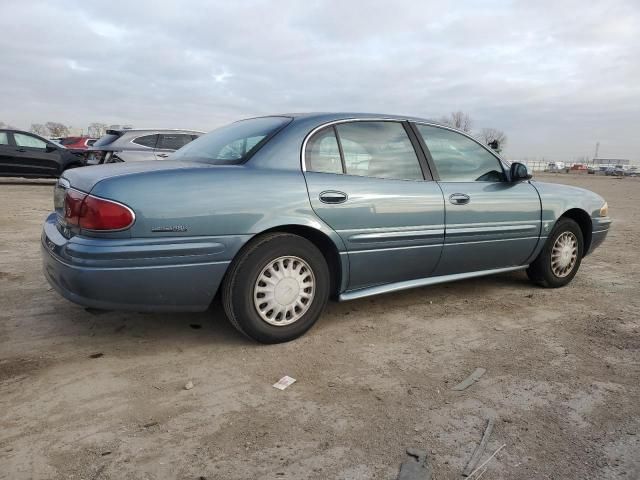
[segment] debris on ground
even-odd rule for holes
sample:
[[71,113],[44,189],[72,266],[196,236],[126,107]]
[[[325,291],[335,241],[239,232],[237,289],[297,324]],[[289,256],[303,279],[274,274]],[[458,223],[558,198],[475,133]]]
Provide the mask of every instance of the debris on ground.
[[159,424],[159,422],[158,421],[154,421],[143,425],[143,428],[150,428]]
[[188,381],[184,386],[185,391],[186,390],[190,390],[194,388],[194,385],[192,381]]
[[95,359],[103,357],[104,355],[104,354],[100,352],[98,353],[94,353],[89,355],[90,358]]
[[284,390],[285,389],[289,386],[296,382],[296,379],[293,378],[289,376],[284,376],[276,383],[272,386],[280,390]]
[[490,436],[492,432],[494,426],[495,420],[494,418],[489,418],[483,435],[480,442],[473,453],[471,458],[464,469],[462,475],[467,478],[474,470],[476,466],[479,462],[486,448],[487,443]]
[[198,324],[190,324],[190,327],[193,329],[201,329],[202,327],[202,325]]
[[479,474],[472,480],[477,480],[485,473],[487,469],[486,465],[496,456],[499,451],[506,447],[506,444],[504,444],[498,448],[489,458],[473,471],[470,474],[467,478],[467,479],[471,479],[474,475]]
[[407,459],[401,463],[397,480],[430,480],[432,477],[432,470],[427,461],[427,451],[419,450],[412,448],[406,448]]
[[479,367],[474,370],[468,377],[458,384],[453,387],[452,386],[452,390],[459,391],[465,390],[467,388],[477,381],[486,373],[486,369]]

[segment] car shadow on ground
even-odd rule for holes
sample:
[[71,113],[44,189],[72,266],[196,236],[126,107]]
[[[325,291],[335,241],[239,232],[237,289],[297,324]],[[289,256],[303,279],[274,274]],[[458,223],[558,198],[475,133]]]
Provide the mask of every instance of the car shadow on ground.
[[[111,345],[115,343],[123,345],[145,342],[147,353],[149,348],[161,350],[170,346],[189,348],[197,346],[222,347],[233,347],[259,345],[236,330],[227,319],[220,300],[216,298],[208,310],[200,313],[146,313],[107,311],[88,309],[69,303],[60,298],[55,301],[55,311],[38,312],[34,316],[52,316],[52,330],[67,337],[89,337],[87,343],[94,348]],[[400,311],[410,305],[439,299],[445,303],[451,299],[451,295],[469,300],[490,295],[499,297],[504,287],[518,288],[524,296],[539,288],[527,280],[523,272],[511,273],[407,290],[345,302],[330,301],[320,321],[319,328],[324,334],[346,321],[345,315],[365,310],[373,303],[388,309]],[[312,329],[311,334],[317,329]]]

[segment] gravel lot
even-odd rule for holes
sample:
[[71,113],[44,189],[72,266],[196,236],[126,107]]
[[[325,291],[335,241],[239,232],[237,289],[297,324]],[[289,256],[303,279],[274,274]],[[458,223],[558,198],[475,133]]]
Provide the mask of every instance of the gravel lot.
[[[640,478],[640,249],[640,179],[566,175],[538,175],[541,180],[573,184],[591,189],[607,198],[615,225],[605,244],[584,262],[573,284],[557,291],[533,287],[522,272],[414,290],[329,306],[322,319],[305,337],[285,345],[263,346],[249,342],[229,326],[218,303],[204,314],[91,313],[59,297],[47,284],[41,272],[39,245],[41,224],[52,203],[52,182],[3,182],[0,186],[0,391],[0,478],[153,479],[343,478],[348,479],[395,479],[407,446],[427,450],[435,479],[458,479],[482,434],[488,415],[498,418],[482,461],[502,445],[506,445],[488,465],[485,479]],[[478,367],[488,370],[479,381],[463,392],[450,389]],[[298,380],[283,392],[270,386],[285,374]],[[195,388],[182,388],[190,380]]]

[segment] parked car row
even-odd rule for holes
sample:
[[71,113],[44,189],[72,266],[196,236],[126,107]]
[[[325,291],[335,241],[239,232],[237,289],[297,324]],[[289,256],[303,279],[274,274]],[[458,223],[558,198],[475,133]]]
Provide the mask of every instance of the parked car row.
[[161,160],[166,158],[172,153],[200,136],[203,132],[191,130],[159,129],[130,129],[108,130],[99,140],[88,137],[70,137],[54,139],[47,139],[34,133],[12,129],[0,129],[0,176],[15,177],[58,177],[67,169],[97,164],[153,160]]
[[165,159],[172,153],[200,136],[204,132],[189,130],[163,129],[121,129],[117,130],[107,130],[106,134],[97,141],[86,153],[86,161],[88,165],[136,161],[157,160]]

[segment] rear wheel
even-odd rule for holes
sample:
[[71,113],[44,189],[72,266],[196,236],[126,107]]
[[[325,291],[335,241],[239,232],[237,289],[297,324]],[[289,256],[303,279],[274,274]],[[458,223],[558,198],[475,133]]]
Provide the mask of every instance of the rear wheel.
[[231,265],[223,283],[222,300],[228,318],[237,329],[249,337],[263,343],[278,343],[292,340],[300,336],[313,326],[323,311],[329,296],[329,272],[327,264],[322,254],[314,244],[299,236],[285,233],[274,233],[265,235],[251,242]]
[[562,287],[570,282],[576,274],[579,268],[583,254],[584,243],[581,229],[575,221],[569,218],[561,218],[557,222],[542,251],[536,259],[527,270],[528,277],[533,281],[545,287],[552,288]]

